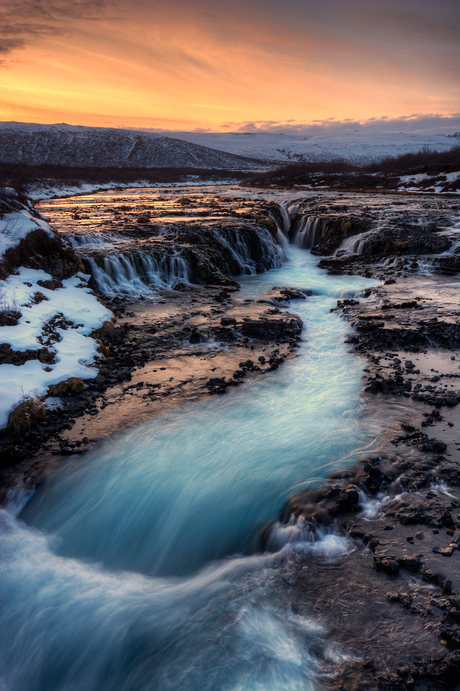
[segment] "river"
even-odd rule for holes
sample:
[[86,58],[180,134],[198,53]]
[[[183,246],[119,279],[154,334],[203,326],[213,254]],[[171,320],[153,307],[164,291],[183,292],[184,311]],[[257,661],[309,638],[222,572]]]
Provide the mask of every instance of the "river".
[[279,580],[298,551],[320,554],[332,561],[351,548],[348,538],[329,530],[283,545],[290,535],[281,531],[278,553],[261,553],[256,532],[266,522],[275,519],[288,495],[351,463],[371,449],[381,425],[368,417],[360,399],[364,361],[350,354],[344,341],[351,327],[330,310],[341,297],[357,295],[376,281],[354,276],[329,276],[314,265],[318,262],[308,251],[289,245],[284,265],[262,275],[239,277],[244,298],[255,299],[275,284],[305,289],[313,294],[290,305],[305,323],[298,355],[263,379],[247,383],[223,397],[189,405],[129,429],[95,447],[82,459],[70,461],[39,488],[17,517],[12,509],[1,510],[2,691],[96,691],[317,690],[334,664],[360,651],[341,650],[324,633],[321,620],[293,610]]

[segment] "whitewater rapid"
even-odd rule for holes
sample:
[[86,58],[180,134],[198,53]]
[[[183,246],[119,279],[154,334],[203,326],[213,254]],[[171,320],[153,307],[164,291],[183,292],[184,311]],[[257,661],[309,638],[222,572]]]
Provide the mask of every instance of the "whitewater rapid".
[[264,522],[275,519],[287,497],[355,460],[372,447],[380,425],[366,417],[360,398],[364,361],[349,354],[345,339],[351,327],[331,311],[339,297],[354,296],[373,283],[361,277],[344,276],[330,277],[315,267],[315,260],[307,251],[287,245],[288,260],[282,267],[262,275],[241,278],[243,298],[256,299],[275,284],[311,290],[313,296],[291,303],[290,309],[304,321],[303,341],[295,358],[261,380],[246,383],[229,394],[174,411],[129,430],[95,448],[82,459],[69,462],[44,483],[16,518],[11,511],[1,510],[2,691],[66,691],[261,690],[310,690],[319,688],[321,676],[331,664],[342,661],[351,651],[339,651],[327,638],[320,620],[294,613],[279,578],[297,552],[323,554],[326,559],[337,559],[351,548],[347,538],[333,533],[319,535],[317,540],[290,543],[274,554],[260,554],[256,532]]

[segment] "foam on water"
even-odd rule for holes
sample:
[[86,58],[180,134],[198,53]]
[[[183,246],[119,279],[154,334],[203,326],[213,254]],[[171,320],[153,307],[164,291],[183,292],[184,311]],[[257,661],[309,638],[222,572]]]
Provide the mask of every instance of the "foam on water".
[[365,520],[372,521],[377,519],[383,515],[383,510],[386,505],[391,499],[389,495],[382,493],[377,493],[374,497],[370,497],[361,491],[359,494],[360,495],[359,504],[362,510],[359,516]]
[[185,690],[248,689],[312,690],[318,688],[315,678],[321,665],[330,659],[329,647],[321,640],[322,626],[307,617],[295,615],[276,596],[276,571],[286,562],[287,554],[234,559],[212,565],[190,579],[155,579],[127,572],[109,573],[99,565],[56,556],[52,539],[15,521],[6,511],[0,511],[2,535],[2,661],[3,687],[9,691],[78,691]]
[[345,538],[328,532],[296,543],[282,540],[275,555],[257,554],[256,530],[266,521],[275,518],[285,499],[306,484],[357,458],[373,441],[379,428],[362,417],[359,396],[364,362],[350,355],[344,340],[351,327],[330,311],[339,296],[353,295],[371,283],[360,277],[329,277],[315,267],[315,260],[304,250],[289,248],[289,263],[267,275],[243,277],[243,297],[255,298],[274,284],[314,290],[315,296],[292,304],[291,309],[302,317],[305,327],[299,356],[258,382],[247,383],[225,397],[191,405],[125,432],[92,450],[84,459],[68,463],[43,484],[22,511],[21,521],[2,511],[3,666],[4,686],[11,691],[149,690],[318,689],[318,671],[331,657],[318,622],[293,614],[282,598],[276,574],[293,550],[334,555],[346,552]]

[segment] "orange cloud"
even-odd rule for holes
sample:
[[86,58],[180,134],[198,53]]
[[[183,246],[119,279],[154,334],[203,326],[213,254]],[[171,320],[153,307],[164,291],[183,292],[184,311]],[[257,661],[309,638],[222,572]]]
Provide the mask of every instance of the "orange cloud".
[[22,1],[0,0],[3,15],[0,48],[5,57],[0,74],[0,118],[44,122],[64,121],[76,124],[192,129],[198,127],[218,130],[224,122],[344,119],[360,119],[433,111],[446,115],[458,109],[458,79],[453,16],[447,11],[455,6],[448,0],[436,14],[437,3],[427,0],[388,0],[383,4],[375,0],[325,0],[321,4],[295,0],[236,0],[225,4],[217,0],[187,0],[113,2],[93,0],[46,0]]

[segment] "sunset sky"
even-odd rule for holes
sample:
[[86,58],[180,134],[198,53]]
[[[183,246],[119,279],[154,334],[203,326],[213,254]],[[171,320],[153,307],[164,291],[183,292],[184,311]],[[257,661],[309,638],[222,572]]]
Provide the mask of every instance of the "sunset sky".
[[460,13],[458,0],[135,0],[0,0],[0,120],[46,123],[64,122],[79,125],[222,131],[253,129],[296,128],[312,122],[387,120],[418,122],[426,114],[448,123],[459,110],[459,41]]

